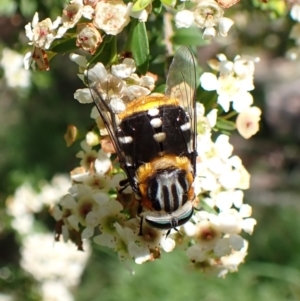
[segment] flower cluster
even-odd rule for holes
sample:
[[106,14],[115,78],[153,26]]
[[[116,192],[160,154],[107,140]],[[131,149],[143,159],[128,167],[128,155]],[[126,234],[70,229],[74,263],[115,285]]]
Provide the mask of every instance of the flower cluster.
[[101,43],[103,34],[112,35],[116,35],[121,32],[126,25],[130,22],[130,17],[136,18],[144,22],[147,20],[148,15],[145,9],[138,12],[133,11],[132,7],[132,3],[125,4],[122,0],[106,1],[94,1],[72,0],[64,9],[61,16],[57,17],[53,23],[49,18],[39,21],[38,13],[35,13],[32,21],[25,26],[26,31],[26,35],[30,41],[29,44],[33,46],[33,50],[29,52],[25,55],[24,62],[25,68],[35,67],[35,62],[39,70],[49,70],[48,58],[46,50],[49,50],[55,40],[63,39],[70,35],[68,31],[73,28],[76,28],[76,46],[92,54],[94,54]]
[[[51,214],[57,222],[56,239],[75,242],[81,251],[85,242],[90,240],[115,252],[123,262],[133,260],[138,264],[157,259],[165,252],[170,252],[177,248],[184,250],[187,256],[196,267],[216,271],[219,276],[224,276],[227,272],[236,271],[238,266],[247,254],[247,241],[242,237],[243,231],[251,235],[256,222],[251,216],[251,207],[243,202],[243,190],[248,189],[250,177],[239,157],[233,155],[233,147],[229,142],[229,136],[219,135],[216,140],[212,138],[212,131],[217,130],[217,118],[229,111],[231,102],[233,110],[239,114],[236,120],[237,127],[242,136],[248,138],[257,132],[260,110],[252,106],[253,100],[249,91],[253,90],[254,59],[238,57],[232,63],[223,55],[219,55],[219,62],[210,62],[213,69],[219,73],[218,77],[212,73],[205,73],[199,78],[203,89],[217,92],[219,108],[214,105],[205,110],[202,104],[197,103],[197,147],[196,172],[193,188],[197,197],[193,204],[195,211],[189,222],[168,232],[159,230],[149,226],[138,214],[141,204],[131,187],[119,183],[126,183],[124,174],[115,155],[114,143],[110,139],[111,130],[109,123],[117,125],[129,104],[138,99],[144,100],[155,88],[156,75],[147,72],[151,56],[149,49],[147,31],[144,24],[150,13],[159,14],[160,10],[156,3],[152,11],[152,0],[130,2],[118,0],[109,1],[71,0],[64,9],[61,16],[53,22],[48,18],[39,22],[37,13],[26,27],[26,33],[34,50],[25,56],[26,67],[33,59],[40,70],[49,70],[47,50],[55,52],[59,47],[64,48],[64,42],[72,39],[77,48],[84,50],[85,56],[72,53],[69,58],[79,66],[78,76],[87,87],[76,91],[73,97],[83,104],[96,102],[97,108],[92,109],[91,115],[97,125],[87,133],[81,144],[82,150],[77,153],[81,164],[71,172],[71,183],[67,194],[60,198],[58,203],[49,203]],[[174,17],[176,27],[190,27],[193,23],[203,30],[203,38],[211,38],[216,36],[216,26],[221,36],[226,36],[233,23],[231,19],[224,17],[224,10],[238,2],[238,0],[195,0],[188,3],[183,3],[174,8],[180,9]],[[118,49],[117,37],[128,24],[129,37],[123,52]],[[78,132],[75,126],[70,126],[65,136],[68,146],[78,139]],[[120,137],[126,145],[132,137]],[[186,123],[187,129],[192,125]],[[97,109],[101,112],[102,120]]]
[[[149,75],[139,77],[135,72],[136,68],[134,60],[131,58],[124,58],[121,63],[112,65],[111,69],[107,70],[102,63],[97,63],[94,67],[89,69],[89,71],[85,71],[84,74],[90,85],[97,84],[97,87],[100,91],[102,96],[108,101],[108,105],[112,108],[113,112],[117,114],[122,112],[125,108],[125,104],[139,97],[150,94],[154,87],[154,77]],[[79,89],[75,92],[74,97],[76,99],[81,103],[92,103],[93,99],[89,88],[85,88],[83,89]],[[86,59],[82,56],[71,54],[70,58],[82,68],[86,68]],[[80,77],[84,82],[85,78],[80,75]]]
[[[216,141],[212,140],[211,133],[216,124],[217,110],[215,109],[206,114],[203,105],[197,103],[197,148],[197,173],[194,184],[194,189],[200,201],[200,206],[205,206],[208,211],[201,210],[196,212],[191,221],[166,236],[166,231],[161,231],[151,227],[137,216],[137,209],[139,205],[130,187],[120,191],[119,181],[124,179],[124,175],[114,160],[102,149],[94,150],[95,143],[89,143],[90,133],[86,136],[86,140],[81,143],[82,149],[77,155],[81,160],[80,166],[70,173],[73,183],[67,194],[61,198],[59,204],[52,207],[51,212],[61,228],[60,232],[66,241],[71,237],[81,237],[77,242],[80,249],[83,240],[91,239],[96,243],[111,249],[119,255],[120,260],[124,261],[133,260],[139,264],[157,259],[161,256],[162,251],[171,252],[177,247],[185,250],[189,259],[194,263],[208,269],[216,270],[221,277],[229,271],[235,271],[247,253],[247,242],[239,235],[244,231],[251,234],[256,221],[251,217],[251,207],[243,203],[243,189],[248,189],[250,176],[237,156],[232,156],[233,147],[229,142],[229,137],[221,134]],[[107,70],[103,65],[98,63],[94,68],[90,69],[87,75],[92,82],[96,81],[100,88],[105,87],[105,91],[101,91],[104,98],[115,114],[122,112],[126,107],[127,103],[142,95],[147,95],[153,87],[153,82],[149,79],[139,78],[133,73],[135,69],[134,61],[126,61]],[[75,93],[75,98],[82,103],[88,103],[92,101],[89,89],[81,89]],[[101,123],[98,123],[100,135],[96,140],[102,142],[106,134]],[[82,57],[71,55],[72,59],[80,65]],[[133,88],[132,77],[139,84]],[[140,83],[148,82],[147,88]]]
[[213,70],[218,72],[218,77],[213,73],[207,72],[203,73],[200,78],[201,86],[208,91],[216,91],[218,95],[217,102],[220,105],[224,112],[228,112],[231,104],[234,111],[235,111],[239,114],[236,120],[236,126],[240,134],[247,139],[257,133],[259,129],[259,124],[261,112],[259,108],[252,106],[253,102],[253,96],[248,92],[254,89],[253,79],[254,77],[255,62],[258,62],[258,58],[245,57],[237,56],[233,62],[227,60],[226,56],[223,54],[218,54],[218,60],[213,60],[208,63]]
[[229,18],[223,17],[224,10],[220,4],[214,0],[195,0],[192,1],[194,5],[192,9],[185,9],[178,12],[175,17],[175,23],[178,28],[182,28],[183,27],[188,28],[194,23],[198,28],[204,29],[203,34],[203,38],[210,39],[216,36],[217,32],[215,27],[218,27],[219,33],[220,35],[225,37],[230,29],[234,22]]
[[2,55],[1,59],[0,64],[4,71],[4,76],[8,87],[13,88],[26,88],[30,86],[31,73],[27,70],[23,69],[23,56],[15,51],[12,50],[8,48],[4,48],[2,51]]
[[26,183],[19,187],[14,195],[7,199],[7,212],[12,218],[12,227],[18,232],[21,245],[21,257],[20,264],[23,269],[34,277],[39,282],[42,300],[53,300],[57,301],[66,300],[70,301],[74,300],[70,289],[78,284],[83,271],[90,254],[90,249],[87,240],[82,247],[86,252],[78,252],[72,242],[55,242],[53,232],[37,232],[36,228],[41,228],[41,225],[37,225],[34,215],[39,213],[57,203],[57,200],[63,195],[70,185],[70,179],[63,175],[56,175],[50,183],[45,182],[40,185],[40,193],[36,192],[30,184]]
[[[49,60],[47,51],[52,49],[56,45],[62,41],[75,37],[76,39],[76,46],[91,54],[95,53],[103,41],[103,36],[108,35],[117,36],[130,22],[131,18],[138,19],[139,22],[146,22],[151,11],[151,1],[148,1],[146,6],[139,7],[132,2],[125,4],[122,0],[106,1],[93,1],[71,0],[62,11],[62,15],[57,17],[54,22],[49,18],[39,21],[38,13],[35,13],[32,21],[25,25],[26,35],[30,41],[29,45],[33,45],[33,49],[24,56],[24,64],[26,69],[38,67],[39,70],[49,70]],[[215,27],[218,26],[220,36],[226,36],[234,22],[230,18],[223,17],[224,9],[230,7],[221,0],[196,0],[191,2],[193,3],[193,8],[180,10],[175,14],[175,23],[178,28],[185,27],[189,27],[194,23],[199,28],[204,29],[203,36],[206,39],[215,37],[217,33]],[[77,29],[75,34],[73,28]],[[237,1],[232,2],[234,5]]]

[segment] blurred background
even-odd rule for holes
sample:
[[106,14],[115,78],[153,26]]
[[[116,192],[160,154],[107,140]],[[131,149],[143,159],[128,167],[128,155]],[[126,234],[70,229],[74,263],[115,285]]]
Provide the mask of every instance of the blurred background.
[[[187,300],[218,301],[253,300],[262,301],[300,300],[300,62],[287,60],[286,54],[295,44],[288,36],[295,22],[290,18],[288,6],[292,1],[271,0],[264,4],[258,1],[243,0],[238,4],[226,11],[226,16],[236,20],[226,39],[218,39],[208,45],[198,41],[198,59],[203,69],[208,69],[204,62],[223,51],[231,61],[237,53],[260,57],[260,63],[256,64],[254,97],[255,104],[263,110],[260,132],[248,141],[235,134],[229,139],[251,175],[251,188],[245,192],[245,202],[253,206],[253,216],[258,222],[253,235],[244,237],[250,242],[249,254],[237,273],[228,274],[224,280],[191,268],[184,253],[163,254],[163,259],[150,263],[128,266],[120,264],[118,259],[97,246],[85,246],[85,255],[78,255],[75,246],[68,246],[73,257],[67,258],[65,262],[55,259],[55,253],[66,253],[65,247],[53,247],[55,221],[49,216],[46,205],[59,199],[69,187],[68,172],[78,165],[78,160],[75,156],[79,149],[78,142],[67,149],[63,136],[69,124],[75,124],[80,129],[85,130],[94,123],[90,118],[90,107],[79,104],[73,97],[74,90],[83,87],[76,75],[77,66],[69,60],[67,55],[54,58],[50,64],[51,70],[47,72],[27,72],[22,69],[23,55],[29,50],[23,26],[31,21],[35,11],[39,12],[40,20],[49,17],[53,20],[60,15],[65,3],[58,0],[37,1],[14,0],[2,0],[0,4],[0,212],[0,301],[75,300],[81,301],[146,300]],[[36,219],[37,230],[48,231],[51,235],[47,238],[36,236],[29,241],[22,240],[22,232],[32,222],[32,218]],[[46,264],[50,259],[57,263],[49,268],[50,282],[44,283]],[[20,215],[20,224],[13,224],[12,213]],[[49,244],[49,253],[41,254],[40,246]],[[71,290],[67,291],[58,283],[66,283]],[[31,209],[31,215],[26,217],[22,212]]]

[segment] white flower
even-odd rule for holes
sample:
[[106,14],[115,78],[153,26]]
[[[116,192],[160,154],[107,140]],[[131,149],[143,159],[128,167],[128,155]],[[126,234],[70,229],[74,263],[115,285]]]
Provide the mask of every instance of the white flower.
[[37,281],[45,281],[54,279],[58,280],[63,284],[67,286],[76,286],[79,282],[80,278],[90,253],[89,245],[85,242],[84,247],[85,252],[79,252],[76,248],[74,244],[70,242],[66,243],[60,242],[55,242],[54,239],[53,234],[49,233],[49,234],[34,233],[24,238],[21,250],[21,261],[20,263],[23,269],[30,273]]
[[218,101],[217,99],[218,104],[222,107],[225,112],[229,111],[230,102],[232,101],[234,96],[239,92],[237,79],[233,76],[231,75],[227,75],[229,76],[220,76],[218,80],[219,82],[219,86],[217,90],[218,95]]
[[242,206],[243,202],[243,200],[244,194],[242,190],[235,190],[232,194],[232,201],[234,205],[236,208],[240,208]]
[[102,233],[102,234],[95,236],[94,236],[93,240],[96,244],[110,248],[116,250],[117,245],[117,241],[114,235],[107,233]]
[[223,277],[228,271],[232,272],[237,271],[238,266],[244,261],[244,259],[246,256],[247,255],[248,243],[245,239],[243,248],[239,251],[233,251],[230,255],[221,257],[221,259],[220,260],[222,265],[220,266],[221,270],[219,274],[220,277]]
[[229,236],[229,242],[230,246],[234,249],[233,250],[237,251],[241,250],[244,246],[244,241],[242,237],[240,235],[236,234],[232,234],[230,235]]
[[65,7],[63,11],[62,20],[63,26],[59,28],[58,33],[58,35],[63,36],[66,31],[70,28],[72,28],[78,23],[82,16],[83,17],[87,19],[92,19],[93,13],[94,13],[94,9],[89,5],[84,5],[82,0],[71,0],[69,4]]
[[206,72],[205,72],[201,75],[200,80],[201,85],[205,90],[210,91],[217,90],[219,86],[218,80],[216,75],[212,73]]
[[81,67],[85,68],[87,64],[87,60],[85,56],[79,55],[75,53],[71,53],[69,56],[70,60],[74,62]]
[[89,131],[86,135],[85,137],[87,144],[91,146],[95,146],[99,144],[99,136],[95,133],[93,131]]
[[125,5],[123,1],[117,0],[107,2],[103,1],[98,2],[95,9],[94,24],[97,28],[101,29],[108,34],[112,35],[116,35],[121,32],[126,25],[130,22],[129,12],[129,8]]
[[24,215],[14,217],[11,224],[12,228],[16,230],[18,232],[23,235],[27,235],[33,232],[34,226],[34,221],[35,223],[34,217],[32,214],[28,214],[28,213],[26,214],[22,214]]
[[229,255],[231,252],[231,248],[229,243],[229,239],[227,238],[221,238],[216,244],[214,248],[214,253],[217,257],[226,256],[224,255]]
[[87,225],[83,230],[81,234],[81,238],[84,239],[88,239],[92,237],[94,233],[94,229],[95,227]]
[[258,63],[260,59],[257,57],[246,57],[236,56],[233,63],[233,70],[238,77],[245,78],[249,78],[249,82],[252,82],[255,69],[255,63]]
[[51,216],[57,221],[58,221],[62,220],[63,216],[62,210],[60,209],[58,205],[56,205],[52,207],[50,211]]
[[25,183],[17,189],[14,195],[14,197],[9,198],[7,201],[7,208],[8,214],[15,217],[28,213],[35,213],[40,212],[43,206],[43,205],[38,198],[38,194],[37,194],[29,183]]
[[112,110],[115,114],[118,114],[124,111],[125,111],[126,107],[126,106],[122,99],[117,97],[112,97],[112,98],[109,104]]
[[86,169],[87,170],[89,170],[91,166],[91,163],[95,162],[96,158],[97,160],[98,155],[97,151],[93,150],[92,147],[87,144],[85,140],[83,140],[80,144],[83,150],[79,151],[76,155],[76,157],[81,158],[80,165]]
[[229,158],[232,154],[233,150],[233,146],[229,143],[229,136],[227,135],[222,134],[220,135],[219,135],[215,142],[215,149],[220,157],[221,159],[225,159]]
[[153,90],[154,88],[155,81],[153,77],[151,76],[149,76],[145,75],[140,78],[139,84],[144,87],[148,88],[149,90]]
[[[65,284],[64,284],[59,281],[53,280],[52,279],[41,283],[41,290],[42,300],[45,301],[74,301],[73,295],[72,294]],[[2,300],[1,297],[0,300]]]
[[84,104],[88,103],[92,103],[93,102],[93,98],[92,98],[90,89],[88,88],[85,88],[81,89],[77,89],[75,93],[74,94],[74,98],[78,100],[80,104],[81,103]]
[[219,24],[219,32],[221,36],[226,37],[228,33],[229,30],[234,23],[234,21],[233,20],[229,18],[224,17],[220,19]]
[[242,229],[242,224],[241,226],[242,220],[242,218],[236,209],[229,209],[229,210],[221,212],[218,216],[218,224],[219,230],[223,232],[223,233],[234,234],[240,233]]
[[90,117],[93,119],[97,119],[100,118],[101,120],[99,112],[96,106],[94,106],[91,111]]
[[195,263],[196,262],[202,262],[209,258],[209,250],[206,249],[201,246],[202,245],[197,244],[188,248],[186,252],[188,257],[191,261]]
[[214,38],[216,35],[216,30],[215,28],[211,26],[212,27],[206,27],[204,31],[203,32],[203,39],[209,39],[207,40]]
[[199,165],[197,164],[197,169],[196,167],[197,173],[194,183],[193,187],[194,185],[195,190],[198,190],[200,187],[200,193],[201,191],[201,190],[208,191],[216,190],[221,187],[217,180],[215,175],[211,172],[207,170],[203,172],[201,172],[200,168],[198,168]]
[[119,257],[122,261],[123,260],[129,257],[134,259],[136,263],[140,264],[151,259],[151,254],[148,247],[141,245],[138,244],[137,239],[137,235],[132,229],[128,228],[127,227],[123,228],[117,223],[115,225],[116,230],[119,235],[120,239],[119,244],[117,245]]
[[219,240],[214,248],[214,252],[216,256],[220,257],[228,255],[232,253],[232,250],[237,251],[241,250],[244,246],[244,241],[242,237],[236,234],[232,234],[230,235],[225,237]]
[[194,12],[194,21],[197,26],[201,28],[210,27],[216,26],[219,22],[223,14],[223,9],[213,0],[203,0],[205,1],[198,2],[198,4]]
[[248,91],[252,91],[254,87],[253,83],[254,63],[258,61],[258,58],[249,57],[249,58],[237,56],[233,62],[228,61],[225,55],[221,54],[217,56],[220,62],[212,61],[210,62],[210,66],[215,70],[219,71],[219,77],[211,73],[205,72],[200,78],[201,85],[205,90],[210,91],[216,90],[218,97],[217,103],[222,107],[225,112],[228,112],[230,107],[230,103],[232,103],[233,109],[238,112],[241,112],[249,108],[253,102],[253,97]]
[[212,128],[216,125],[217,121],[218,113],[218,109],[212,109],[206,116],[207,122],[210,127],[211,128]]
[[112,164],[111,160],[110,159],[110,155],[106,153],[101,149],[98,152],[97,157],[95,161],[95,169],[98,174],[104,174],[111,168]]
[[29,86],[30,86],[31,74],[29,71],[24,69],[23,66],[23,56],[16,52],[8,48],[4,48],[2,51],[2,57],[0,62],[0,66],[2,66],[4,70],[4,76],[8,86],[12,88],[18,88],[16,87],[25,88]]
[[52,178],[52,179],[50,183],[41,183],[40,186],[40,194],[39,192],[38,198],[39,202],[45,205],[52,206],[56,204],[59,198],[63,195],[64,195],[71,185],[71,182],[69,176],[65,175],[57,175]]
[[57,38],[55,30],[59,25],[61,23],[61,19],[59,16],[52,24],[52,21],[48,18],[40,22],[39,21],[38,13],[35,13],[32,22],[30,22],[25,26],[26,34],[30,41],[29,44],[44,49],[48,49],[55,38]]
[[292,19],[298,22],[300,22],[300,4],[296,3],[292,6],[290,13]]
[[162,247],[165,252],[169,252],[173,251],[176,245],[175,241],[172,238],[168,237],[166,238],[161,241],[161,245]]
[[195,232],[193,236],[194,239],[196,243],[201,245],[203,249],[204,248],[208,250],[208,249],[212,250],[219,239],[220,239],[222,234],[221,233],[217,225],[212,222],[209,220],[205,220],[197,223],[196,224]]
[[121,224],[123,224],[125,220],[125,215],[120,212],[123,210],[123,206],[117,201],[113,200],[110,200],[104,204],[100,206],[97,213],[99,221],[99,227],[102,233],[101,235],[107,233],[113,236],[116,236],[117,234],[115,226],[116,223]]
[[249,107],[243,111],[239,114],[236,120],[236,125],[238,132],[246,139],[248,139],[259,131],[259,123],[260,119],[261,111],[258,107]]
[[66,220],[69,225],[77,231],[79,231],[79,224],[84,227],[87,226],[87,221],[89,222],[88,226],[91,226],[93,223],[86,217],[89,213],[94,211],[98,211],[99,207],[99,199],[101,196],[97,190],[94,190],[87,186],[81,184],[77,184],[72,186],[69,190],[70,194],[61,199],[60,204],[64,210],[69,209],[67,212],[68,214]]
[[254,229],[254,227],[257,223],[257,221],[253,218],[247,218],[242,221],[242,227],[245,232],[249,234],[252,234]]
[[253,103],[253,98],[251,94],[249,92],[245,91],[240,91],[232,96],[232,100],[233,106],[232,104],[233,109],[237,112],[242,112],[248,109]]
[[125,58],[122,63],[122,64],[113,65],[111,68],[111,74],[115,76],[124,79],[130,77],[130,76],[136,69],[135,63],[133,59],[129,58]]
[[186,28],[190,27],[194,20],[194,16],[193,12],[192,12],[188,10],[184,10],[177,12],[175,16],[175,24],[177,28]]
[[95,82],[97,81],[104,82],[108,80],[108,73],[106,69],[102,63],[97,63],[95,66],[87,71],[87,69],[84,73],[90,82]]
[[227,191],[221,191],[221,192],[217,194],[216,199],[216,206],[222,211],[229,210],[232,206],[233,203],[232,198],[232,194],[235,192]]

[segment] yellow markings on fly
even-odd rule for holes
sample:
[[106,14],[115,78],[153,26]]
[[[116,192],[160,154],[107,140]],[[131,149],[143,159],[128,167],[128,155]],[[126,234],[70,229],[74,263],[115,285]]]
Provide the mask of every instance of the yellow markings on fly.
[[126,110],[118,114],[119,119],[121,120],[135,113],[148,111],[149,110],[155,108],[159,108],[160,106],[167,105],[171,105],[178,106],[179,104],[179,100],[175,98],[172,98],[163,94],[155,93],[147,96],[143,96],[131,102],[127,105]]
[[194,179],[192,171],[192,167],[190,161],[187,157],[180,157],[173,155],[164,155],[166,156],[159,157],[139,167],[136,173],[140,191],[143,199],[143,202],[147,202],[146,198],[148,185],[147,184],[147,180],[152,176],[159,170],[164,170],[170,168],[174,168],[184,170],[186,171],[187,180],[190,185],[190,188],[188,192],[188,200],[194,200],[194,193],[192,185]]

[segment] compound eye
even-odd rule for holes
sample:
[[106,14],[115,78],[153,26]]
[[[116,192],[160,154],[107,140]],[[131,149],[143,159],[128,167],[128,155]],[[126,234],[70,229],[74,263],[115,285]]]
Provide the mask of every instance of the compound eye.
[[155,177],[151,179],[150,179],[148,183],[147,195],[151,202],[154,210],[159,211],[161,211],[161,204],[158,198],[158,186],[159,186],[156,178]]

